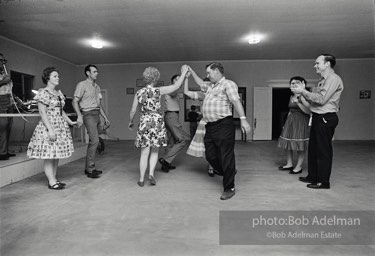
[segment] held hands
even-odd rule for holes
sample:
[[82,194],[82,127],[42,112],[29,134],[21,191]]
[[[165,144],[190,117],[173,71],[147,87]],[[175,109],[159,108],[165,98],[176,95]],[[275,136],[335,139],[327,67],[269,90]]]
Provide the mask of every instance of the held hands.
[[294,84],[291,85],[291,91],[295,94],[301,94],[305,89],[305,85],[302,81],[302,83]]
[[181,68],[181,73],[185,75],[186,75],[186,74],[189,70],[189,66],[187,65],[183,65]]
[[77,119],[76,124],[77,122],[77,128],[78,128],[83,124],[83,120],[82,116],[78,116]]
[[72,126],[76,128],[80,128],[78,126],[78,123],[75,121],[73,121],[69,124]]
[[134,123],[133,122],[129,122],[128,129],[132,131],[134,126]]

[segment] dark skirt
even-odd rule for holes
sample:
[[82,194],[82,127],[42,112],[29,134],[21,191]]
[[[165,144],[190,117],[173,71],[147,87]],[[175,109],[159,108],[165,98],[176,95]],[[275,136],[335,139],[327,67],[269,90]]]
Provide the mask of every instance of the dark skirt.
[[308,147],[310,128],[308,125],[309,121],[309,116],[301,111],[290,111],[287,118],[285,123],[278,141],[278,147],[283,148],[287,150],[302,151],[306,151]]

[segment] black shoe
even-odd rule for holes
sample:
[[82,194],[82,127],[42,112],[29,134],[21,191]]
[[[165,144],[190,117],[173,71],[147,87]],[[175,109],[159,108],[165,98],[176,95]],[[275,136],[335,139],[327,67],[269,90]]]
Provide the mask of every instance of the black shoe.
[[[93,170],[94,173],[95,171],[98,175],[102,174],[102,171],[98,170]],[[89,172],[86,170],[84,170],[84,174],[85,172],[86,176]]]
[[220,198],[221,200],[225,200],[229,199],[235,195],[235,188],[233,188],[231,189],[225,190],[222,194]]
[[169,173],[169,169],[170,170],[168,166],[166,165],[162,165],[161,167],[161,171],[167,173]]
[[307,183],[312,183],[313,181],[309,178],[308,177],[308,176],[304,177],[299,177],[299,181]]
[[54,190],[61,190],[65,188],[58,183],[56,183],[53,185],[52,186],[48,184],[48,188]]
[[15,157],[17,155],[12,153],[7,153],[7,156],[10,157]]
[[289,167],[286,167],[280,166],[279,165],[278,170],[283,171],[292,171],[293,170],[293,166]]
[[162,158],[161,158],[158,160],[161,165],[164,166],[168,167],[169,170],[174,169],[177,167],[173,166],[168,162]]
[[153,176],[149,175],[149,179],[150,185],[156,185],[156,181]]
[[143,187],[144,185],[144,181],[140,182],[142,181],[139,181],[137,182],[138,186]]
[[308,188],[317,189],[330,189],[330,183],[311,183],[313,184],[308,184],[307,186]]
[[221,176],[223,176],[223,173],[218,171],[218,170],[215,169],[213,170],[214,174]]
[[87,172],[87,177],[90,178],[99,178],[100,177],[98,171],[97,173],[94,169],[92,172]]
[[288,173],[290,174],[298,174],[302,173],[303,168],[302,170],[301,168],[300,171],[295,172],[292,170]]
[[56,181],[56,183],[63,187],[67,186],[66,185],[65,183],[58,181]]
[[0,155],[0,160],[9,160],[9,156],[7,154],[5,155]]
[[215,175],[214,171],[215,173],[215,170],[209,167],[208,168],[207,172],[210,177],[214,177]]

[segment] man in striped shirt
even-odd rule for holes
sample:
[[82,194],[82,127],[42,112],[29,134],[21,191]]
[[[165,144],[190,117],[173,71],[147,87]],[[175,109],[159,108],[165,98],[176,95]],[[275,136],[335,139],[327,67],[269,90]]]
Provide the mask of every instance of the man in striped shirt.
[[235,127],[232,114],[233,105],[240,116],[241,128],[246,133],[250,133],[250,126],[246,119],[245,113],[238,94],[238,87],[233,81],[229,80],[224,77],[224,68],[221,63],[215,62],[206,65],[206,71],[207,77],[211,82],[205,82],[190,68],[191,73],[195,81],[201,88],[205,95],[202,107],[202,112],[203,116],[207,121],[205,138],[204,139],[206,159],[217,172],[218,174],[223,176],[223,183],[224,191],[219,199],[224,200],[229,199],[235,195],[235,183],[234,183],[236,171],[234,150],[235,140]]

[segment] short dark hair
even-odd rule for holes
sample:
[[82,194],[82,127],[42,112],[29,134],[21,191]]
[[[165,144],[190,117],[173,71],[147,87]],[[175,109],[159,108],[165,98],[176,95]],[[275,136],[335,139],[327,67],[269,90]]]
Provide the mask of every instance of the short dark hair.
[[171,79],[171,83],[173,83],[174,79],[180,76],[180,74],[176,74],[172,76]]
[[334,68],[334,67],[336,64],[336,59],[333,55],[329,54],[323,54],[321,55],[325,57],[324,58],[325,62],[330,62],[330,67],[333,68]]
[[47,84],[50,79],[50,77],[51,73],[55,71],[58,72],[57,68],[50,66],[52,67],[47,67],[43,70],[42,79],[43,83],[46,84]]
[[221,74],[224,74],[224,68],[222,64],[218,62],[213,62],[207,65],[206,66],[206,70],[208,67],[213,70],[218,69]]
[[193,111],[196,110],[196,106],[195,105],[191,105],[190,109]]
[[86,66],[84,70],[84,73],[87,78],[87,76],[86,72],[89,71],[87,72],[91,72],[91,67],[93,67],[97,69],[97,67],[95,65],[91,64],[90,64]]
[[304,80],[306,79],[300,76],[293,76],[295,77],[290,78],[289,85],[292,81],[293,80],[297,80],[301,82],[305,83],[305,86],[307,84],[306,80]]

